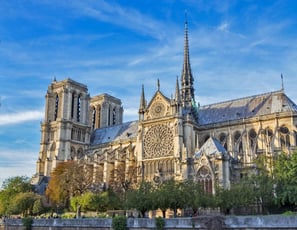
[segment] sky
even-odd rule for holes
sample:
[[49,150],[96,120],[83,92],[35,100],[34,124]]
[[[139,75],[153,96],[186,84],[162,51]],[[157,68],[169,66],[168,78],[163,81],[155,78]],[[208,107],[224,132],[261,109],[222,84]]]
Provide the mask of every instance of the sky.
[[190,58],[194,82],[196,101],[203,105],[279,90],[282,86],[281,75],[282,73],[285,92],[293,101],[297,103],[297,19],[296,15],[297,1],[293,0],[187,0],[182,1],[166,0],[107,0],[0,0],[0,179],[0,187],[4,179],[16,176],[31,176],[35,173],[41,136],[40,125],[44,118],[45,96],[48,86],[56,77],[57,81],[69,78],[87,85],[91,96],[107,93],[121,99],[124,110],[124,121],[137,120],[142,83],[144,87],[146,99],[150,100],[157,88],[157,80],[160,79],[160,90],[168,97],[174,95],[176,79],[181,74],[183,59],[184,37],[184,22],[188,21]]

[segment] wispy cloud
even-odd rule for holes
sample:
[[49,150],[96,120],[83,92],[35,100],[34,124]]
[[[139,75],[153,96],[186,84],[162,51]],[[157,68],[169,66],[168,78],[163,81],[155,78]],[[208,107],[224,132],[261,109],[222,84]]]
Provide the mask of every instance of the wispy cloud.
[[14,113],[8,114],[0,114],[0,126],[7,125],[9,125],[21,123],[36,120],[42,120],[44,116],[44,113],[40,111],[34,110],[30,111],[22,111]]
[[221,31],[228,32],[229,27],[229,23],[227,22],[223,22],[216,28]]
[[70,9],[74,12],[75,17],[90,17],[99,20],[99,21],[111,23],[111,24],[121,26],[121,27],[139,32],[145,35],[151,36],[158,39],[161,39],[165,37],[165,34],[163,33],[161,28],[165,29],[164,25],[159,22],[152,17],[144,14],[137,10],[133,8],[126,7],[123,5],[118,4],[114,2],[111,3],[103,0],[97,1],[67,1],[67,3],[58,1],[55,5],[56,6],[58,5],[65,8]]

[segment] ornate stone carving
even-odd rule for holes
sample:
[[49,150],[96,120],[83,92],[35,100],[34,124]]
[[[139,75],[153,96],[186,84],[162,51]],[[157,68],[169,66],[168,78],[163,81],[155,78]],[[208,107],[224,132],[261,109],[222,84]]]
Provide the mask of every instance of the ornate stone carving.
[[148,159],[149,158],[160,157],[172,155],[173,149],[173,134],[171,130],[168,126],[164,125],[156,125],[152,127],[145,133],[144,138],[144,158]]
[[160,102],[157,102],[153,104],[150,110],[150,113],[153,118],[161,117],[165,115],[165,106],[164,104]]

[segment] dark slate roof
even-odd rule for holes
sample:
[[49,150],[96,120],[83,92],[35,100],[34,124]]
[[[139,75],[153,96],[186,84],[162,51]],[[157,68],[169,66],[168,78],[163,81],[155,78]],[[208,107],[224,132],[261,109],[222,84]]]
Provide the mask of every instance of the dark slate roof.
[[271,114],[279,112],[297,112],[297,107],[295,103],[289,98],[285,94],[282,90],[243,98],[212,104],[199,107],[199,124],[204,125],[235,120],[254,117]]
[[210,137],[195,154],[194,157],[199,159],[203,152],[204,153],[208,156],[213,155],[219,155],[221,156],[226,154],[227,153],[225,149],[218,140],[212,137]]
[[91,136],[91,145],[98,145],[106,143],[113,141],[124,141],[128,140],[137,136],[138,121],[133,121],[129,122],[126,122],[120,125],[117,125],[98,129],[94,130],[94,131]]

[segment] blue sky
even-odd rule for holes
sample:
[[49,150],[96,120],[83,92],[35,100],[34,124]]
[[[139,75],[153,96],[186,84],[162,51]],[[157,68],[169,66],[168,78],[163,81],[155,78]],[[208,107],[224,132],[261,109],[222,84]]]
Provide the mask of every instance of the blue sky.
[[0,182],[11,176],[23,175],[30,176],[35,173],[35,163],[38,157],[40,138],[40,123],[43,119],[46,89],[53,79],[61,80],[71,78],[87,85],[91,96],[103,93],[108,93],[121,99],[123,104],[125,121],[137,119],[137,114],[141,85],[144,83],[146,98],[150,99],[157,87],[157,79],[160,79],[161,91],[169,97],[174,93],[176,76],[180,76],[183,62],[184,24],[186,10],[189,30],[190,56],[195,88],[196,100],[202,105],[281,89],[281,72],[284,77],[285,92],[293,101],[297,102],[296,84],[297,80],[297,19],[296,15],[297,1],[293,0],[223,0],[194,0],[182,1],[164,0],[160,1],[136,0],[109,1],[97,0],[25,0],[0,0]]

